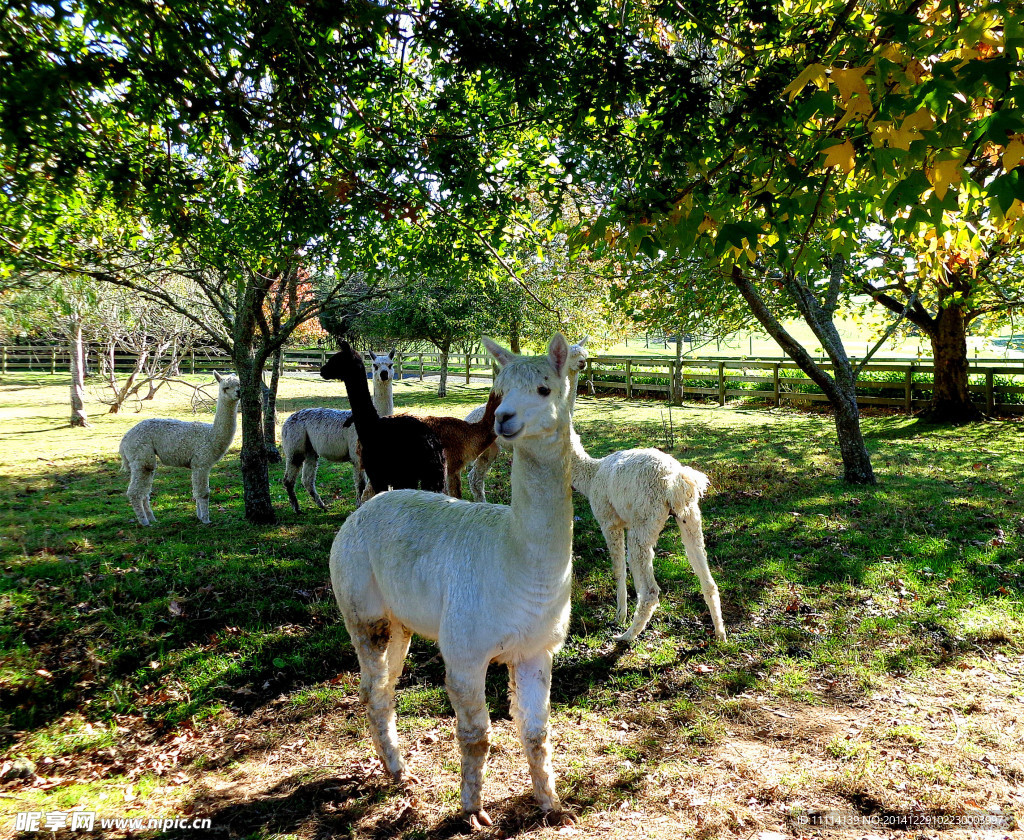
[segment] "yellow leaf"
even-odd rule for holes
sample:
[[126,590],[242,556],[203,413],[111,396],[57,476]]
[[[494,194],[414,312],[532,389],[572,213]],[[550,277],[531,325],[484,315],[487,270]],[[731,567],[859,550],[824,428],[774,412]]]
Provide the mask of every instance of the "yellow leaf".
[[939,199],[943,200],[950,184],[959,184],[961,180],[960,162],[956,160],[947,160],[936,163],[934,167],[927,171],[927,177]]
[[1002,155],[1002,163],[1004,170],[1008,172],[1017,166],[1024,157],[1024,143],[1019,139],[1013,139],[1006,147]]
[[870,114],[872,110],[872,106],[870,101],[866,96],[856,95],[848,105],[846,105],[846,110],[844,115],[836,126],[836,130],[843,128],[849,122],[857,116],[865,116]]
[[870,100],[870,94],[863,77],[872,66],[867,65],[863,67],[842,69],[832,68],[831,73],[831,78],[839,88],[841,98],[844,103],[848,103],[854,95],[864,96],[866,100]]
[[923,107],[905,118],[901,125],[901,130],[916,129],[929,129],[933,127],[935,122],[930,112],[927,108]]
[[790,102],[794,100],[797,94],[809,83],[813,82],[818,88],[823,89],[827,87],[828,81],[826,73],[827,69],[823,64],[814,63],[808,66],[783,92],[788,93]]
[[704,233],[708,230],[713,230],[716,228],[716,224],[713,218],[706,213],[705,216],[698,228],[698,233]]
[[823,165],[826,167],[838,166],[847,174],[855,167],[855,155],[853,145],[848,139],[846,142],[828,147],[821,151],[827,156]]

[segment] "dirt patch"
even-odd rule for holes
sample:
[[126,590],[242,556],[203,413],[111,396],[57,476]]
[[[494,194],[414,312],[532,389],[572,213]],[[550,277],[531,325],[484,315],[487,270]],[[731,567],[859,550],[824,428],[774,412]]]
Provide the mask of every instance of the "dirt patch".
[[[749,693],[727,700],[708,698],[696,710],[711,727],[694,728],[692,708],[682,720],[670,700],[618,712],[554,711],[553,754],[562,801],[576,814],[577,826],[547,826],[534,803],[527,765],[510,720],[495,719],[484,803],[495,825],[478,833],[481,838],[574,836],[612,838],[742,837],[746,840],[776,840],[782,836],[939,836],[926,825],[899,831],[868,823],[839,831],[800,823],[831,812],[878,820],[915,814],[919,822],[987,811],[1024,815],[1024,660],[998,657],[920,676],[886,680],[871,693],[849,701],[820,698],[799,701]],[[167,767],[144,797],[126,792],[109,811],[210,818],[212,837],[269,837],[446,838],[468,830],[458,818],[459,758],[451,718],[400,718],[400,736],[411,779],[404,787],[392,784],[373,755],[354,681],[344,680],[342,693],[326,703],[297,704],[282,696],[247,715],[141,739],[123,739],[114,750],[117,765],[95,757],[37,770],[38,777],[8,781],[3,790],[4,827],[18,810],[45,808],[38,797],[48,790],[65,811],[76,807],[56,798],[58,790],[124,772],[128,763],[152,774],[162,760]],[[940,836],[1024,837],[1024,832],[1010,827],[982,833],[943,829]],[[195,831],[158,836],[196,837]]]

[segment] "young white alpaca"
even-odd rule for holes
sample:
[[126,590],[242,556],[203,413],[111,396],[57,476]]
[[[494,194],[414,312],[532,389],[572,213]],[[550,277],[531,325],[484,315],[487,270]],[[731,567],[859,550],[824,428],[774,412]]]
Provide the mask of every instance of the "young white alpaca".
[[210,470],[223,456],[233,441],[237,424],[236,415],[240,392],[239,380],[233,375],[223,377],[214,371],[219,388],[215,419],[213,424],[154,418],[144,420],[133,427],[123,436],[119,446],[122,471],[130,471],[130,478],[127,495],[141,525],[156,524],[150,499],[157,459],[164,465],[191,469],[193,497],[196,503],[196,513],[202,523],[209,524]]
[[638,603],[634,619],[626,631],[614,637],[617,642],[631,643],[646,626],[658,604],[660,589],[656,583],[653,568],[654,546],[670,514],[676,517],[689,563],[699,579],[704,599],[710,611],[717,640],[726,641],[718,590],[709,568],[705,550],[699,501],[710,482],[705,474],[680,464],[673,457],[655,449],[634,449],[616,452],[601,459],[591,458],[583,448],[578,435],[572,430],[572,468],[574,488],[587,497],[609,547],[617,586],[617,621],[623,625],[627,617],[626,560],[626,530],[629,539],[628,563],[638,595]]
[[[325,408],[309,408],[291,414],[282,427],[281,440],[285,464],[284,485],[294,511],[299,512],[298,500],[295,491],[295,484],[301,468],[301,481],[314,503],[324,510],[326,505],[317,493],[316,480],[319,457],[335,463],[349,461],[353,464],[353,482],[356,488],[356,499],[358,507],[367,484],[365,473],[360,469],[357,454],[358,435],[350,411]],[[380,417],[394,414],[393,389],[393,361],[396,349],[389,353],[374,356],[372,362],[372,400]]]
[[[485,483],[487,474],[499,454],[501,448],[510,448],[500,437],[479,454],[470,467],[468,478],[474,501],[481,502],[486,501]],[[570,345],[568,357],[569,383],[568,406],[570,414],[574,409],[579,374],[586,368],[588,355],[585,346],[589,336],[585,335],[578,343]],[[466,421],[472,423],[478,422],[483,416],[486,406],[478,406],[466,417]]]
[[561,334],[553,336],[546,357],[517,357],[490,341],[484,343],[501,367],[493,389],[503,396],[495,416],[495,432],[513,446],[512,506],[472,503],[420,490],[395,490],[375,496],[347,519],[333,542],[330,559],[332,585],[361,666],[360,695],[367,706],[372,738],[382,762],[397,782],[405,770],[397,743],[394,695],[412,633],[437,640],[446,669],[446,686],[456,715],[462,769],[461,806],[472,827],[491,823],[480,798],[489,747],[490,726],[485,695],[485,674],[491,661],[509,665],[511,710],[528,760],[536,799],[545,812],[561,812],[551,764],[548,723],[552,658],[564,642],[570,614],[572,514],[566,368],[568,346]]

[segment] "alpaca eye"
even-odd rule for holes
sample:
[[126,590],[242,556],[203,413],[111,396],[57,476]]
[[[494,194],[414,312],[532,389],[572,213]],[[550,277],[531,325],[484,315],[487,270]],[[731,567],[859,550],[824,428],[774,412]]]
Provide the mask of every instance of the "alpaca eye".
[[550,387],[544,386],[540,386],[537,390],[539,395],[546,397],[546,396],[550,395],[551,391]]

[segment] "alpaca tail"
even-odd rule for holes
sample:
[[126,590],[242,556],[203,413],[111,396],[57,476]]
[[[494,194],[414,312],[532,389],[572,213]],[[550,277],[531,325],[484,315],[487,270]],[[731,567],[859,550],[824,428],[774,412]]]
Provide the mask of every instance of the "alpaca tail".
[[682,466],[672,489],[672,497],[669,501],[672,513],[685,517],[695,510],[699,515],[699,502],[710,486],[710,478],[705,474],[690,467]]

